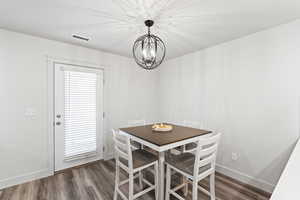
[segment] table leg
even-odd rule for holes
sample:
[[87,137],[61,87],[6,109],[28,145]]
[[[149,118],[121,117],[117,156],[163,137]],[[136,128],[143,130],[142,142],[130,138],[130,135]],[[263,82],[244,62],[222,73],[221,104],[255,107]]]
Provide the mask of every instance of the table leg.
[[158,182],[159,186],[159,200],[164,200],[164,188],[165,184],[164,186],[165,171],[165,167],[164,163],[165,159],[165,152],[159,152],[159,184]]

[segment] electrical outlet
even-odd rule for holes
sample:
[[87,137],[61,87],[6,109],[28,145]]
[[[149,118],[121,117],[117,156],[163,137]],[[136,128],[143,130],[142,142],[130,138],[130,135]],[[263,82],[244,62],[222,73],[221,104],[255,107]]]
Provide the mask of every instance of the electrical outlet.
[[232,160],[237,161],[239,158],[239,154],[235,152],[234,153],[233,151],[231,156]]
[[35,119],[37,114],[36,113],[36,109],[32,107],[27,107],[26,109],[25,107],[24,115],[26,118],[31,119]]

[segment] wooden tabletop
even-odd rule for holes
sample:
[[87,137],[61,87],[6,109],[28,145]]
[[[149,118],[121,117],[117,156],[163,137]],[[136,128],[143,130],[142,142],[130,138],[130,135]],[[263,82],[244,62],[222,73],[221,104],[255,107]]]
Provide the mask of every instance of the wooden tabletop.
[[177,142],[195,137],[211,133],[211,131],[198,129],[187,127],[175,125],[172,124],[173,128],[173,130],[168,132],[157,132],[152,130],[152,124],[150,125],[141,126],[125,128],[120,128],[120,130],[134,136],[156,145],[161,146]]

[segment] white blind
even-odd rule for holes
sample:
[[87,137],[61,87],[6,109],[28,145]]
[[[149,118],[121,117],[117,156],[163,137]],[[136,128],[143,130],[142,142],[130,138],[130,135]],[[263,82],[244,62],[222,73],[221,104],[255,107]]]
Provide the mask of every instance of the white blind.
[[95,73],[75,71],[64,71],[64,81],[65,87],[64,91],[65,95],[64,112],[64,127],[65,135],[64,140],[65,148],[64,155],[66,159],[96,152],[97,148],[97,136],[96,132],[97,127],[96,118],[97,107],[96,103],[97,97],[97,74]]

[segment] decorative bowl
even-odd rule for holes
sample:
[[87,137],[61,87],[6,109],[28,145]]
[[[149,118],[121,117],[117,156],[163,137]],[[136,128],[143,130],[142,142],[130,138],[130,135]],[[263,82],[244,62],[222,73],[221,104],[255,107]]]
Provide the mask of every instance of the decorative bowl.
[[163,123],[159,124],[155,124],[152,126],[152,130],[158,132],[167,132],[172,130],[173,129],[172,125],[162,124]]

